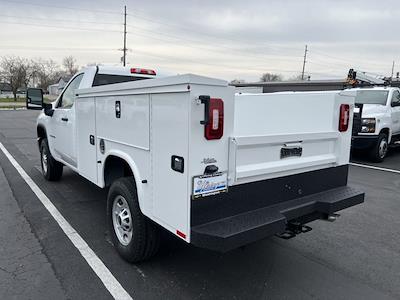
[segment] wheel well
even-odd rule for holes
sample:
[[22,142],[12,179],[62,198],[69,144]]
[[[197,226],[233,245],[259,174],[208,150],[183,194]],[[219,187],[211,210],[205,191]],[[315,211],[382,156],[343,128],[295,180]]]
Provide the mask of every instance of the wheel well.
[[389,139],[389,135],[390,133],[389,128],[384,128],[379,132],[382,133],[386,134]]
[[115,156],[108,156],[105,162],[104,171],[104,180],[105,186],[110,186],[113,181],[117,179],[122,177],[133,176],[133,173],[128,163],[123,159],[119,157]]
[[40,143],[42,139],[47,137],[46,131],[43,126],[39,126],[37,127],[37,131],[38,143],[40,147]]

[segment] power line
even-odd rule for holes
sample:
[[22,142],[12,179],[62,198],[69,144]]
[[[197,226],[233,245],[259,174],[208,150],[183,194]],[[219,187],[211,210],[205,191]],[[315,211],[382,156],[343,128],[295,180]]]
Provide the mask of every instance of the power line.
[[[163,54],[161,55],[157,53],[152,53],[148,51],[144,52],[145,51],[135,50],[135,52],[144,56],[154,57],[155,58],[163,60],[167,60],[170,62],[180,62],[184,61],[191,62],[198,65],[204,65],[215,66],[238,71],[238,67],[233,65],[227,66],[229,65],[211,63],[207,62],[202,62],[198,60],[194,60],[182,57],[172,56]],[[267,72],[267,71],[271,72],[292,73],[296,72],[296,70],[270,69],[272,68],[261,68],[253,67],[248,67],[242,69],[244,70],[251,70],[261,72]]]
[[[107,31],[107,30],[83,28],[68,27],[58,26],[54,26],[41,24],[25,23],[18,23],[12,22],[0,21],[0,23],[23,25],[34,26],[53,28],[69,29],[89,31]],[[204,62],[199,62],[198,60],[194,60],[186,59],[181,57],[179,58],[188,61],[190,61],[199,65],[206,65],[215,66],[232,69],[237,69],[237,67],[229,66],[225,65],[208,63]],[[268,68],[264,69],[258,68],[247,68],[247,70],[269,71],[273,71],[285,73],[286,72],[291,73],[296,71],[294,70],[271,69]],[[155,57],[160,58],[160,54],[156,54],[152,55],[147,52],[146,51],[146,55]],[[84,50],[84,48],[71,48],[71,50]],[[116,31],[114,30],[110,32],[118,32],[120,33],[122,31]],[[189,47],[191,46],[185,45],[180,45],[185,47]],[[176,42],[166,40],[169,42],[175,43]],[[61,50],[61,49],[53,48],[51,49]],[[172,59],[176,60],[176,56]],[[86,49],[91,50],[91,47]],[[16,46],[16,48],[20,47],[21,48],[20,46]],[[142,34],[138,33],[136,34],[140,35]],[[66,48],[62,48],[65,50],[66,50]],[[195,47],[190,47],[193,48],[197,48]],[[0,48],[4,48],[6,47],[2,47]],[[108,49],[103,49],[106,50]],[[209,50],[211,49],[206,49]]]
[[117,30],[102,29],[92,28],[91,28],[71,27],[44,24],[40,24],[21,22],[16,22],[2,21],[1,19],[0,23],[9,24],[21,25],[34,26],[50,28],[65,29],[70,29],[80,31],[87,31],[106,32],[116,32],[121,33],[121,31]]
[[[168,22],[162,21],[158,18],[155,20],[154,18],[146,17],[137,14],[137,12],[135,9],[135,14],[130,16],[132,17],[141,19],[151,23],[157,24],[174,28],[178,28],[184,30],[186,29],[176,24],[173,24]],[[191,29],[190,32],[196,32],[200,34],[205,35],[209,38],[218,39],[219,41],[223,40],[227,41],[240,42],[244,41],[241,39],[227,38],[226,36],[222,37],[215,36],[199,31],[200,30]],[[271,49],[287,49],[294,50],[299,48],[296,46],[281,46],[268,44],[264,46]],[[328,55],[321,52],[320,56],[321,55],[328,57],[335,60],[346,61],[343,57],[340,58]],[[235,51],[235,49],[229,48],[223,45],[219,45],[220,48],[226,48]],[[382,64],[372,63],[369,60],[368,64],[373,64],[382,67]],[[354,61],[346,60],[352,65],[354,65]],[[151,30],[147,29],[142,29],[150,32]],[[347,67],[350,64],[342,64]],[[157,32],[152,31],[153,32],[157,34]],[[335,63],[335,65],[339,63]]]
[[[127,15],[132,17],[141,19],[154,24],[161,25],[169,27],[176,28],[180,30],[187,31],[185,27],[181,25],[164,22],[162,22],[158,20],[151,19],[150,17],[144,17],[136,14],[136,10],[134,15]],[[225,37],[227,36],[222,37],[214,36],[204,32],[192,28],[191,27],[190,32],[200,33],[198,34],[204,35],[210,38],[218,39],[219,41],[223,40],[237,42],[243,42],[243,40],[242,39],[230,38]]]
[[60,48],[61,47],[47,47],[33,46],[13,45],[0,45],[0,49],[11,49],[16,51],[19,49],[26,49],[38,51],[66,51],[64,50],[73,51],[101,51],[105,52],[112,51],[116,51],[116,49],[95,47],[86,48],[80,47],[79,48],[75,47],[68,48],[64,47]]
[[333,64],[325,61],[321,61],[317,59],[314,58],[310,59],[310,55],[307,60],[308,65],[309,64],[316,65],[324,67],[339,67],[348,68],[353,65],[349,63],[342,63],[336,62]]
[[[170,23],[162,21],[163,22],[161,22],[158,17],[156,21],[154,18],[137,15],[137,10],[135,10],[135,14],[131,15],[128,14],[128,16],[141,19],[151,23],[170,27],[177,28],[186,32],[187,30],[187,25],[186,27],[181,25]],[[208,37],[209,38],[217,39],[219,41],[223,40],[243,43],[243,38],[238,38],[230,36],[228,38],[226,33],[225,32],[223,37],[210,34],[210,32],[204,32],[197,30],[194,28],[190,28],[190,32],[194,32]],[[280,46],[271,44],[267,44],[258,42],[258,44],[268,48],[271,49],[283,49],[298,50],[299,46]],[[254,41],[251,42],[254,43]]]
[[[312,52],[317,54],[318,55],[323,56],[336,60],[343,62],[351,63],[352,65],[357,64],[355,60],[348,59],[344,57],[335,56],[319,51],[313,50]],[[383,66],[383,64],[375,62],[359,60],[358,58],[358,61],[363,62],[370,65],[375,65],[381,67]]]
[[[255,55],[260,55],[259,53],[255,53],[250,51],[246,49],[246,54],[243,54],[241,50],[229,47],[223,45],[213,46],[208,46],[202,41],[180,37],[170,34],[166,33],[162,33],[151,30],[146,29],[135,26],[127,26],[137,30],[142,31],[139,33],[137,32],[133,33],[131,32],[127,34],[133,34],[143,36],[149,38],[158,40],[169,43],[173,43],[176,47],[176,43],[184,40],[188,41],[196,45],[193,46],[185,44],[179,44],[178,46],[191,48],[197,50],[202,49],[206,51],[213,52],[218,52],[226,55],[228,50],[232,52],[241,52],[233,55],[238,56],[242,56],[248,58],[262,59],[262,57],[258,57],[254,56]],[[299,61],[294,57],[286,57],[281,61],[285,60],[286,61],[290,60],[295,61]],[[142,32],[146,32],[153,34],[152,35],[148,35]],[[173,41],[168,39],[168,37],[174,39]],[[278,55],[273,58],[277,60]],[[214,49],[206,48],[208,47],[212,47]],[[265,53],[261,56],[265,57]],[[158,37],[159,34],[163,37]],[[248,55],[251,53],[254,55]]]
[[[110,30],[94,28],[86,28],[78,27],[62,26],[43,24],[39,24],[23,22],[18,22],[0,21],[0,23],[20,25],[33,26],[43,27],[48,28],[52,28],[70,30],[88,31],[101,32],[115,32],[119,33],[122,31],[116,30]],[[226,51],[215,49],[214,50],[199,46],[181,45],[180,46],[196,49],[203,49],[207,51],[216,52],[221,52],[226,55]],[[165,42],[170,43],[176,44],[176,41],[166,40],[168,39],[163,38],[159,38],[152,36],[147,35],[138,33],[136,33],[136,35],[140,35],[151,38],[160,40]],[[232,48],[228,48],[228,50],[234,51],[238,51],[237,50]],[[172,37],[179,40],[179,37],[175,37],[171,35],[170,36]],[[242,56],[249,57],[249,55],[242,54]],[[197,41],[192,40],[192,42],[197,43]],[[152,31],[151,31],[149,32],[156,33]],[[125,55],[126,57],[126,53],[125,51]]]
[[[0,2],[15,3],[33,6],[48,7],[52,7],[61,9],[65,9],[77,11],[81,11],[104,14],[123,15],[123,13],[112,11],[99,10],[70,7],[57,5],[31,3],[22,1],[6,0],[0,0]],[[170,26],[178,28],[182,28],[182,26],[165,22],[156,21],[149,17],[145,17],[136,15],[136,13],[139,11],[135,10],[135,15],[132,15],[127,14],[127,16],[133,16],[150,22],[167,26]],[[226,37],[222,37],[212,36],[208,33],[198,31],[191,29],[192,32],[196,32],[219,40],[223,39],[228,40]],[[267,45],[267,47],[272,48],[298,49],[294,45],[293,47],[287,46]],[[236,41],[243,42],[243,39],[231,39],[231,41]],[[84,23],[91,23],[91,22],[85,21]],[[96,23],[101,24],[98,22],[92,22]],[[64,21],[70,21],[69,19]],[[106,22],[102,24],[107,24]],[[114,24],[117,25],[117,23]],[[7,15],[2,15],[5,16]]]
[[100,10],[88,9],[72,7],[62,6],[49,4],[43,5],[45,4],[41,4],[26,2],[22,1],[6,0],[0,0],[0,2],[5,2],[15,4],[20,4],[32,6],[49,7],[61,9],[66,9],[76,11],[82,11],[95,13],[104,14],[121,15],[121,13],[119,12]]
[[[70,23],[73,22],[72,20],[64,19],[43,18],[24,16],[24,17],[12,15],[0,14],[0,16],[10,18],[26,19],[39,20],[47,21],[62,22],[66,22]],[[89,21],[85,21],[77,20],[77,23],[82,23],[108,25],[122,25],[122,23],[112,22],[107,22]]]
[[[92,9],[88,9],[64,6],[59,5],[47,4],[40,4],[21,1],[9,0],[0,0],[0,2],[7,3],[28,5],[29,6],[35,6],[52,8],[63,9],[88,12],[102,14],[120,15],[124,15],[119,12],[115,11]],[[145,16],[142,16],[147,13],[142,10],[135,10],[135,14],[130,16],[137,18],[153,23],[177,28],[186,29],[181,26],[177,24],[173,24],[165,21],[160,21],[160,17],[156,19]],[[84,31],[106,31],[113,32],[115,31],[107,30],[94,29],[82,28],[64,27],[58,26],[44,25],[25,23],[19,23],[17,24],[28,25],[46,27],[53,28],[70,29]],[[225,33],[225,37],[213,36],[208,33],[202,32],[191,28],[191,32],[196,32],[203,35],[207,35],[209,37],[220,40],[226,40],[243,42],[242,39],[238,39],[234,37],[228,38]],[[320,55],[336,60],[343,61],[347,61],[353,65],[355,64],[353,60],[347,60],[343,57],[337,57],[320,52],[319,56]],[[289,49],[293,50],[299,48],[296,46],[281,46],[268,44],[270,45],[264,45],[271,49]],[[375,65],[380,67],[384,66],[381,64],[364,61],[367,65]],[[23,17],[26,19],[34,19],[31,17]],[[82,21],[82,23],[90,23],[92,22],[86,21]],[[100,22],[93,22],[93,24],[100,24]],[[9,24],[15,24],[17,23],[8,22]],[[8,23],[3,20],[2,23]],[[318,54],[318,51],[312,50],[315,52]],[[102,24],[106,24],[104,21]],[[236,51],[231,48],[232,51]]]

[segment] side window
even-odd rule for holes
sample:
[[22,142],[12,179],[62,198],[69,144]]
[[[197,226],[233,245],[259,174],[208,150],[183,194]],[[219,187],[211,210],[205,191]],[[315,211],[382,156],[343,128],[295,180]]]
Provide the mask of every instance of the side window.
[[62,96],[58,105],[58,107],[67,109],[72,107],[74,103],[75,99],[75,90],[79,88],[80,83],[83,77],[83,74],[80,74],[74,78],[72,82],[70,82],[70,83],[62,95]]
[[399,106],[400,106],[400,92],[396,90],[395,90],[392,95],[391,105],[392,107]]

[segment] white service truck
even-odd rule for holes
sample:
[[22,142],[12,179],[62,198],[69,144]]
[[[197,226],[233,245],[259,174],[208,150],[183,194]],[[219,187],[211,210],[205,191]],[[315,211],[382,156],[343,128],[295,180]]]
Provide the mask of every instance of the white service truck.
[[305,224],[317,219],[334,219],[337,211],[363,202],[365,194],[347,185],[354,97],[352,93],[338,92],[280,93],[272,94],[236,95],[226,81],[188,74],[157,79],[155,72],[141,69],[93,67],[84,70],[74,76],[54,103],[44,105],[41,90],[29,89],[27,96],[28,109],[34,106],[44,107],[36,122],[43,174],[47,180],[59,180],[64,166],[69,167],[101,188],[108,188],[107,213],[109,228],[114,245],[122,257],[131,262],[145,260],[155,254],[159,246],[161,226],[183,240],[196,246],[219,251],[227,251],[275,234],[288,239],[311,229]]
[[358,150],[367,151],[371,159],[377,162],[382,162],[386,156],[388,151],[389,145],[394,143],[400,140],[400,92],[399,88],[393,87],[375,87],[371,88],[362,88],[350,89],[356,93],[352,139],[352,148]]

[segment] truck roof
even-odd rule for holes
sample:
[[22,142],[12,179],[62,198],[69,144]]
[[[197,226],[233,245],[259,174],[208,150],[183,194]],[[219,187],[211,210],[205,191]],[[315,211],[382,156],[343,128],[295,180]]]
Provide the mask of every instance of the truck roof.
[[[81,71],[85,72],[92,72],[94,71],[99,74],[115,75],[124,76],[131,76],[147,78],[154,78],[158,76],[154,70],[146,69],[135,67],[111,66],[101,65],[96,65],[98,66],[91,66],[83,68]],[[140,71],[147,71],[147,73],[143,72]]]
[[171,87],[180,85],[184,90],[188,90],[188,84],[194,84],[216,86],[228,86],[228,82],[223,80],[202,76],[191,74],[182,74],[184,75],[179,75],[161,78],[159,77],[153,80],[142,80],[130,82],[117,83],[112,85],[105,85],[93,87],[89,88],[79,89],[79,96],[89,95],[103,93],[124,93],[130,90],[137,89],[143,89],[153,87]]

